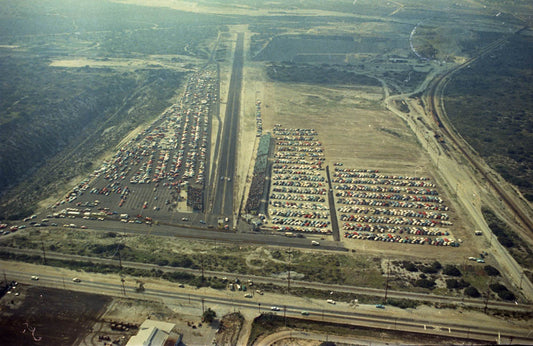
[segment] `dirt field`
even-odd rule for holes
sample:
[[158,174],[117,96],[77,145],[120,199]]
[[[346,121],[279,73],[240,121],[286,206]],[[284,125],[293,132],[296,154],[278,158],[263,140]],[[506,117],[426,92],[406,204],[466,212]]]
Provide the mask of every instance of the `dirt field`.
[[[174,69],[182,71],[190,71],[186,66],[193,64],[195,65],[200,63],[199,59],[192,58],[189,56],[180,56],[176,57],[175,55],[170,56],[154,55],[149,59],[106,59],[98,60],[85,58],[53,60],[50,64],[50,66],[59,67],[82,67],[103,68],[126,69],[124,70],[143,68],[157,68]],[[176,63],[175,60],[180,58],[181,62]]]
[[214,343],[218,345],[234,345],[236,344],[242,327],[243,321],[242,315],[236,313],[232,313],[222,317],[220,324],[219,330],[216,335]]
[[[201,345],[211,343],[218,327],[217,322],[212,325],[202,324],[199,315],[190,315],[180,309],[176,310],[160,302],[132,299],[116,298],[79,292],[40,287],[33,287],[20,284],[0,300],[1,311],[0,332],[0,344],[5,345],[102,345],[106,341],[118,341],[120,345],[124,345],[130,337],[138,332],[138,327],[146,319],[152,319],[176,324],[176,328],[183,337],[183,343],[187,345]],[[112,322],[127,326],[127,330],[119,330],[111,327]]]
[[15,289],[0,300],[1,311],[0,328],[0,342],[4,345],[70,345],[74,344],[90,331],[95,320],[98,320],[111,300],[109,297],[70,291],[65,291],[48,288],[23,286],[19,284]]

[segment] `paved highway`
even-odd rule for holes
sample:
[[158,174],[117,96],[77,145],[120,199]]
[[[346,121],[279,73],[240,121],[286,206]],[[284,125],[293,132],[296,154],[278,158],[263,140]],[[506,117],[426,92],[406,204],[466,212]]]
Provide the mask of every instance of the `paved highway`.
[[242,84],[243,58],[244,34],[240,32],[237,37],[235,48],[234,58],[224,121],[219,155],[218,156],[216,172],[218,173],[213,182],[216,186],[211,213],[217,216],[233,217],[234,206],[233,205],[233,199],[235,168],[237,159],[237,150],[238,128],[240,109],[240,99]]
[[[457,337],[483,341],[495,342],[499,338],[504,341],[511,340],[515,343],[531,344],[533,340],[529,335],[530,331],[518,328],[510,329],[505,327],[497,328],[486,326],[478,326],[473,323],[459,323],[452,321],[430,321],[426,319],[399,317],[388,311],[381,310],[360,312],[348,311],[339,306],[333,306],[327,309],[309,308],[311,307],[292,302],[280,307],[280,311],[274,313],[313,320],[347,324],[392,330],[405,331],[452,337]],[[228,297],[221,295],[214,297],[204,293],[178,292],[179,288],[162,290],[148,288],[142,293],[135,293],[135,286],[130,284],[128,279],[124,284],[124,292],[120,283],[111,283],[92,278],[91,281],[83,281],[76,283],[69,282],[69,289],[74,290],[113,296],[120,296],[124,294],[132,298],[139,298],[159,301],[163,299],[167,302],[177,305],[194,305],[209,304],[224,305],[230,308],[260,313],[262,304],[264,311],[272,311],[267,307],[271,306],[267,296],[256,296],[252,299]],[[4,271],[9,277],[22,283],[48,287],[61,288],[65,287],[64,276],[49,274],[41,274],[38,281],[31,280],[28,273],[11,270]],[[309,316],[301,316],[301,311],[309,311]]]

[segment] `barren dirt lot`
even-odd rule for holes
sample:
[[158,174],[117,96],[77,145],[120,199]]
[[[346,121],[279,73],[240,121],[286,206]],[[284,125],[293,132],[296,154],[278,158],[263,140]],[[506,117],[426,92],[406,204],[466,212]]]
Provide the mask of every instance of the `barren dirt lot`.
[[23,286],[19,284],[15,289],[0,300],[0,341],[4,345],[72,345],[81,337],[90,331],[95,320],[97,320],[105,310],[107,304],[111,301],[109,297],[78,292],[58,290],[49,288]]
[[400,174],[411,174],[426,175],[430,173],[427,168],[429,161],[410,130],[398,117],[382,108],[381,103],[383,93],[382,88],[358,86],[322,86],[303,84],[284,83],[265,81],[264,112],[264,128],[268,130],[278,123],[287,128],[313,128],[317,130],[325,148],[326,164],[342,161],[346,167],[353,167],[394,171]]

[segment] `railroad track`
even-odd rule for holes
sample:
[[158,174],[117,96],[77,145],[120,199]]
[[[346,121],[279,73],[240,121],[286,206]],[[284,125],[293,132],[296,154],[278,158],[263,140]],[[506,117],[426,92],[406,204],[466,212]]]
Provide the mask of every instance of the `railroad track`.
[[[427,100],[426,100],[428,111],[433,117],[443,134],[462,154],[475,169],[485,178],[488,183],[514,214],[528,229],[533,230],[533,222],[529,216],[518,205],[513,198],[508,195],[507,191],[496,181],[482,164],[475,158],[475,154],[468,149],[468,144],[465,143],[464,139],[458,137],[443,114],[442,104],[439,100],[446,85],[452,75],[474,62],[491,51],[501,46],[507,42],[507,38],[502,38],[490,44],[486,47],[476,56],[461,64],[435,79],[430,85],[427,94]],[[518,34],[524,30],[524,27],[515,33]]]
[[[426,302],[442,304],[449,304],[480,309],[486,307],[492,309],[504,311],[525,312],[531,311],[533,306],[529,304],[517,304],[509,302],[471,298],[465,298],[405,291],[387,290],[387,297],[395,299],[408,299],[422,302]],[[191,274],[197,276],[204,275],[214,277],[225,277],[232,282],[235,278],[245,279],[250,279],[256,284],[274,284],[280,287],[285,287],[289,284],[285,278],[267,277],[229,272],[178,267],[160,266],[155,264],[127,261],[120,261],[120,265],[125,268],[139,269],[144,270],[159,270],[165,272],[173,272],[177,271]],[[330,291],[354,294],[354,296],[363,295],[378,297],[383,297],[385,293],[384,289],[317,282],[291,279],[290,284],[291,287],[300,287],[318,290]],[[104,258],[67,254],[48,251],[46,255],[48,260],[67,260],[75,262],[102,264],[116,267],[119,263],[117,258]],[[32,256],[40,256],[42,251],[34,249],[17,249],[0,246],[0,252],[5,253],[22,254]]]

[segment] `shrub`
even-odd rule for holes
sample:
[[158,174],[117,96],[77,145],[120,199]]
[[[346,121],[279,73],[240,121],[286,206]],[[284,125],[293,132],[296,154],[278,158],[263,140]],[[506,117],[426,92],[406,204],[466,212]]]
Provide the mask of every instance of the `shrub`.
[[466,288],[464,292],[465,294],[471,297],[476,298],[481,296],[479,292],[475,287],[471,286],[470,286]]
[[490,265],[487,265],[483,267],[483,268],[487,275],[492,276],[496,276],[500,275],[500,273],[497,269]]
[[490,284],[489,287],[493,292],[498,293],[502,291],[507,291],[508,289],[503,285],[499,283],[494,283],[496,284]]
[[407,271],[412,272],[418,272],[418,268],[417,267],[414,263],[410,262],[404,262],[404,267]]
[[216,312],[214,311],[210,308],[209,308],[203,313],[202,317],[202,321],[208,323],[209,323],[213,322],[216,317]]
[[446,281],[446,285],[448,289],[461,289],[470,286],[470,283],[467,282],[462,279],[461,280],[453,279],[449,279],[447,280]]
[[157,261],[157,265],[162,266],[167,266],[169,263],[170,262],[166,259],[161,259]]
[[193,262],[188,256],[184,256],[182,257],[174,260],[169,264],[174,267],[178,267],[189,268],[193,266]]
[[432,274],[439,272],[433,268],[434,267],[428,266],[422,266],[420,269],[423,273]]
[[436,261],[432,263],[432,267],[436,269],[437,271],[441,269],[442,269],[442,264],[441,266],[440,262]]
[[502,292],[498,292],[498,296],[502,299],[508,301],[514,301],[516,298],[514,294],[512,292],[508,291],[500,291]]
[[419,304],[419,302],[413,300],[405,299],[392,299],[390,298],[386,300],[386,304],[398,307],[403,309],[410,308],[416,308]]
[[436,284],[434,280],[422,279],[420,279],[415,281],[415,286],[420,287],[431,289],[433,289],[435,285]]
[[443,270],[443,274],[451,276],[455,276],[457,277],[462,275],[459,269],[453,265],[446,265]]
[[435,261],[429,266],[423,266],[420,270],[425,273],[430,274],[438,273],[438,272],[442,267],[442,266],[439,261]]
[[498,295],[501,299],[511,301],[516,299],[515,295],[507,289],[507,287],[501,284],[497,283],[489,285],[489,288],[494,292],[498,294]]

